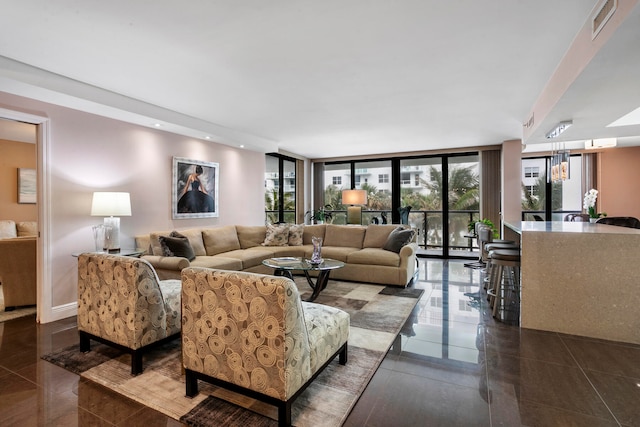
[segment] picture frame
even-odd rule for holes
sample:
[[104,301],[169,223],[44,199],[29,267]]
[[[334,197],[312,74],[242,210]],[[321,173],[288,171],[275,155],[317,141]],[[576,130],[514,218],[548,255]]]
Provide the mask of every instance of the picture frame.
[[217,163],[178,157],[173,157],[172,204],[172,219],[200,218],[219,217],[219,164]]
[[37,200],[37,180],[36,169],[30,168],[18,168],[18,204],[36,204]]

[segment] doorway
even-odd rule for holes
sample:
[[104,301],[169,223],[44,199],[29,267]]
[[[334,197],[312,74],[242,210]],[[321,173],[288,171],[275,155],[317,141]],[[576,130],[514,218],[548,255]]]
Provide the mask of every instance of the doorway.
[[49,266],[50,252],[49,240],[50,232],[50,210],[49,195],[47,190],[50,180],[50,172],[48,166],[49,128],[49,118],[22,112],[0,108],[0,119],[19,122],[36,126],[35,138],[36,152],[36,160],[35,164],[36,174],[36,207],[37,211],[36,266],[36,322],[44,323],[56,320],[53,316],[51,304],[51,279]]

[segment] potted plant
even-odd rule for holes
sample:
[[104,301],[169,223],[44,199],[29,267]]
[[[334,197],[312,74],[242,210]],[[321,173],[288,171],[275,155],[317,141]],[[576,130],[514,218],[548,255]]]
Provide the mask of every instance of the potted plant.
[[328,211],[332,209],[331,205],[328,204],[317,210],[307,211],[305,214],[305,216],[309,215],[309,220],[318,224],[323,224],[324,222],[332,219],[332,212]]
[[592,189],[585,193],[583,201],[583,206],[589,215],[589,219],[591,223],[595,223],[599,218],[607,216],[606,212],[596,212],[596,202],[598,194],[598,190]]

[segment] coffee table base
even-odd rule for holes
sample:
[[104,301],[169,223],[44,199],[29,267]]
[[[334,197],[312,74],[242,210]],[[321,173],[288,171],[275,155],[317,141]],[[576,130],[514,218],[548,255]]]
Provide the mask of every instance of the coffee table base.
[[[309,274],[307,270],[303,271],[309,285],[313,290],[312,294],[309,298],[304,301],[309,302],[313,302],[326,287],[329,279],[329,275],[331,270],[321,270],[315,282]],[[276,276],[284,276],[294,281],[291,270],[279,269],[275,269],[274,274]]]

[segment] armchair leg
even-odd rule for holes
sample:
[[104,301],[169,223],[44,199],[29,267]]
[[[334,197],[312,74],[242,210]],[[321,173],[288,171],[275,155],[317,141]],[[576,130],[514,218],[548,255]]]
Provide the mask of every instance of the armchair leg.
[[292,402],[288,401],[278,406],[278,423],[279,427],[287,427],[291,426],[291,403]]
[[132,352],[131,357],[132,358],[131,365],[131,374],[135,376],[141,373],[142,373],[143,369],[142,356],[142,351],[137,350]]
[[198,382],[197,378],[191,370],[186,369],[185,371],[186,397],[195,397],[198,393]]
[[346,365],[348,357],[348,349],[347,351],[348,346],[346,342],[339,354],[339,364],[342,365]]
[[80,350],[83,354],[90,351],[90,340],[89,336],[85,333],[81,331],[79,332],[80,344]]

